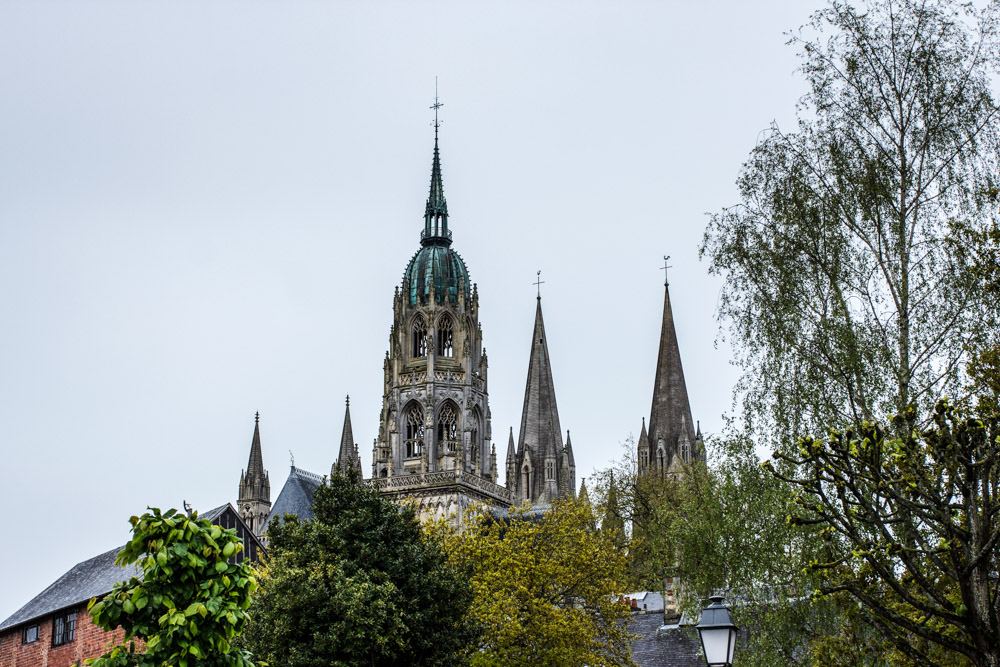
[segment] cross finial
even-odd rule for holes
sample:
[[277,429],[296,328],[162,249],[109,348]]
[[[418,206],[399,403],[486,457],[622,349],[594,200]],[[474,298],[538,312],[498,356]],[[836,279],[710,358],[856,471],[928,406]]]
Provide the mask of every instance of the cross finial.
[[540,285],[546,283],[540,279],[541,270],[536,271],[536,280],[533,284],[537,287],[537,297],[540,301]]
[[668,264],[670,257],[669,255],[663,255],[664,262],[664,266],[661,268],[664,272],[664,278],[665,282],[664,285],[667,286],[669,285],[667,272],[669,268],[672,268],[672,266]]
[[258,410],[255,414],[255,425],[258,425],[259,423],[260,414]]
[[435,136],[437,136],[438,130],[441,123],[438,117],[438,110],[444,105],[439,101],[438,92],[438,78],[436,75],[435,80],[435,93],[434,104],[429,107],[430,109],[434,110],[435,114],[433,125],[435,129]]

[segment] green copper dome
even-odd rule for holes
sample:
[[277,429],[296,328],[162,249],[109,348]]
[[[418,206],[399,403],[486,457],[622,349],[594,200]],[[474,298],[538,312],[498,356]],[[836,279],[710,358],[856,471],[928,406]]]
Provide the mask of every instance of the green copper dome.
[[458,253],[445,245],[425,245],[411,259],[405,271],[404,278],[410,305],[429,304],[432,286],[437,304],[446,302],[457,303],[460,289],[469,299],[470,287],[468,271],[465,263]]

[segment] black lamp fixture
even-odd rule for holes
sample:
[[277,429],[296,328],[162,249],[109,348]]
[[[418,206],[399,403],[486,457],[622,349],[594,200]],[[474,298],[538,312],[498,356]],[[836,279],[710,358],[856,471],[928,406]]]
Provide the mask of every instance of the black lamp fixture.
[[696,628],[699,633],[706,662],[709,667],[732,667],[738,628],[733,622],[729,607],[725,604],[723,596],[712,596],[710,600],[711,604],[702,611],[700,620]]

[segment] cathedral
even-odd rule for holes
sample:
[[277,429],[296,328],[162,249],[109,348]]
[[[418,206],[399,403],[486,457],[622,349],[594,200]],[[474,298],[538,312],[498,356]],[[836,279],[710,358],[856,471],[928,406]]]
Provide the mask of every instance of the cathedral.
[[[440,124],[436,121],[429,193],[425,207],[419,248],[409,261],[391,300],[393,319],[383,365],[383,397],[376,438],[373,444],[370,484],[397,502],[412,504],[422,518],[444,518],[459,524],[473,506],[501,513],[513,505],[526,504],[542,512],[556,499],[576,496],[576,471],[570,434],[560,424],[540,295],[537,299],[519,433],[510,430],[507,441],[503,485],[499,484],[496,445],[493,440],[488,388],[488,362],[479,315],[479,293],[462,258],[454,247],[443,183],[438,133]],[[669,297],[667,283],[649,424],[643,421],[636,452],[639,474],[677,475],[683,463],[705,458],[702,436],[692,419]],[[245,523],[262,536],[271,520],[289,514],[309,518],[313,494],[325,477],[292,466],[288,479],[272,505],[268,475],[263,463],[258,413],[255,423],[247,469],[240,474],[237,508]],[[348,397],[338,456],[329,473],[362,472],[358,446],[354,439]]]

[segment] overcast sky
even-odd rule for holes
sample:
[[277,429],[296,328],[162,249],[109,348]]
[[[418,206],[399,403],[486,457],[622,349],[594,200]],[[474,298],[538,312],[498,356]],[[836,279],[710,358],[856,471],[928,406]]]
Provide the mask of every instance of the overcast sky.
[[714,316],[721,286],[696,255],[709,212],[736,202],[735,180],[741,163],[772,119],[788,127],[803,86],[784,33],[805,21],[817,2],[573,2],[561,3],[2,2],[0,8],[0,503],[8,518],[0,552],[0,619],[5,618],[77,562],[125,542],[130,514],[189,501],[202,511],[235,499],[257,409],[274,500],[287,476],[292,451],[297,466],[324,474],[336,456],[347,392],[366,475],[377,425],[393,290],[418,243],[431,160],[434,76],[440,76],[444,181],[455,242],[479,287],[482,323],[489,356],[493,435],[502,469],[508,428],[519,424],[534,312],[535,270],[543,270],[543,305],[562,427],[571,429],[579,479],[610,462],[649,412],[662,306],[662,255],[671,254],[671,295],[693,412],[707,433],[719,431],[736,376]]

